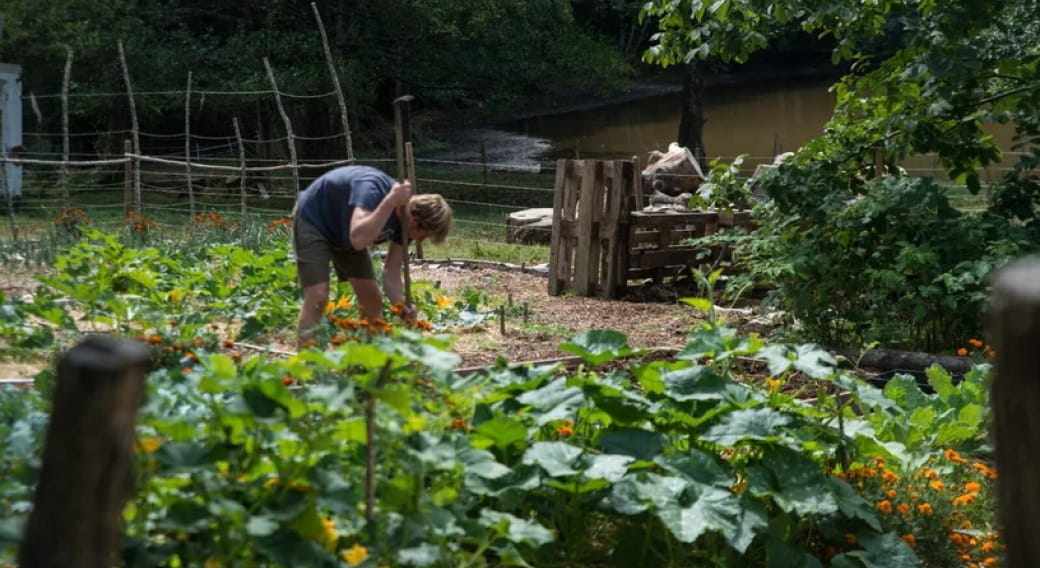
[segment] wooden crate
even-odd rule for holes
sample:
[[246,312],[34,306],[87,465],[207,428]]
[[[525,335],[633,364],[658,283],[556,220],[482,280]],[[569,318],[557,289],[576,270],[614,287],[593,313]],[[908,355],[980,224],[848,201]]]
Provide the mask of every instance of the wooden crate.
[[639,181],[639,167],[634,161],[558,160],[549,270],[549,293],[556,296],[570,290],[581,296],[619,297],[626,281],[628,240],[630,234],[627,223]]
[[652,278],[659,283],[666,277],[673,276],[683,267],[710,264],[734,269],[730,250],[726,247],[683,244],[683,241],[709,236],[732,227],[752,227],[749,211],[722,213],[711,211],[693,211],[681,213],[657,212],[631,212],[630,217],[630,242],[628,279]]

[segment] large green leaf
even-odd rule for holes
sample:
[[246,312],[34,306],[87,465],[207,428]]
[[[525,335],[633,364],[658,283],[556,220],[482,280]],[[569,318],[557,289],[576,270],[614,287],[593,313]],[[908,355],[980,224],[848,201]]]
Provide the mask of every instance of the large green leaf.
[[914,552],[897,534],[890,532],[882,535],[872,534],[865,534],[858,537],[857,543],[863,549],[847,552],[832,559],[832,566],[844,566],[851,567],[857,565],[847,562],[852,558],[857,559],[864,568],[920,568],[924,565]]
[[481,510],[480,521],[484,526],[498,530],[509,541],[519,544],[526,544],[536,547],[547,544],[555,540],[553,533],[536,522],[531,520],[522,519],[510,514],[491,510],[486,508]]
[[540,426],[556,420],[573,419],[576,410],[584,404],[586,399],[583,390],[577,387],[568,387],[563,379],[553,381],[538,390],[527,392],[516,398],[522,404],[531,406],[536,424]]
[[698,365],[688,367],[664,373],[661,378],[665,385],[665,395],[677,401],[702,400],[722,400],[725,396],[727,388],[733,382],[728,379],[716,373],[711,367]]
[[495,461],[494,457],[490,452],[472,449],[466,449],[458,453],[458,460],[465,465],[466,472],[487,479],[495,479],[508,475],[511,471],[508,467]]
[[818,464],[809,458],[793,450],[782,447],[771,446],[764,449],[760,465],[748,467],[748,491],[754,495],[772,497],[780,508],[786,512],[794,512],[801,515],[826,515],[838,511],[838,502],[831,490],[831,485]]
[[424,543],[414,547],[401,549],[397,553],[397,559],[403,566],[415,566],[420,568],[424,568],[437,565],[441,560],[441,555],[440,548],[430,544]]
[[757,352],[757,356],[766,360],[770,375],[779,376],[786,372],[795,362],[788,356],[789,349],[785,346],[780,344],[772,344],[764,347]]
[[523,463],[529,465],[536,465],[540,467],[551,477],[559,477],[577,474],[576,463],[578,458],[582,453],[581,448],[562,442],[536,442],[524,453]]
[[617,358],[636,353],[628,344],[627,336],[620,332],[612,330],[590,329],[573,336],[570,340],[562,342],[559,346],[560,350],[574,353],[582,358],[590,365],[599,365]]
[[653,431],[633,428],[624,428],[603,433],[599,438],[599,447],[605,452],[611,454],[618,454],[632,457],[643,460],[651,460],[662,452],[664,447],[664,435]]
[[800,345],[796,347],[796,355],[794,363],[795,368],[809,376],[816,379],[824,379],[828,377],[832,374],[837,363],[833,355],[819,347],[815,345]]
[[771,408],[762,407],[758,408],[738,410],[725,415],[719,423],[711,427],[701,436],[703,440],[727,447],[732,446],[743,440],[778,440],[784,438],[784,428],[791,422],[791,418]]
[[667,470],[701,484],[723,488],[731,487],[735,481],[735,476],[732,470],[723,465],[720,460],[709,454],[696,449],[690,449],[685,452],[660,456],[654,460]]
[[652,473],[641,472],[630,473],[612,487],[610,496],[604,501],[606,506],[622,515],[636,515],[651,510],[655,510],[675,505],[684,491],[689,487],[689,482],[673,476],[663,476]]
[[522,445],[528,439],[528,428],[520,421],[502,416],[496,416],[474,428],[472,434],[473,438],[483,438],[491,441],[494,446],[502,450],[514,445]]
[[607,454],[609,455],[586,455],[583,460],[583,473],[587,478],[594,479],[604,479],[611,482],[615,482],[621,479],[628,471],[628,466],[634,462],[635,458],[628,456]]

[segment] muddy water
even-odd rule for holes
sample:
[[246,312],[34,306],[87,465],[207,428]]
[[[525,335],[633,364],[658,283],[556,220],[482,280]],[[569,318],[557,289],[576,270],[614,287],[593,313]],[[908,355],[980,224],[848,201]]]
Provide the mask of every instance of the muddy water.
[[[823,134],[823,127],[832,115],[836,97],[828,90],[833,81],[829,79],[800,79],[796,81],[772,81],[755,85],[708,87],[706,94],[705,150],[709,159],[720,157],[728,162],[738,155],[745,154],[744,169],[751,172],[757,163],[770,162],[777,153],[794,150],[807,141]],[[673,93],[629,101],[621,104],[528,119],[507,126],[509,133],[501,133],[513,146],[500,156],[540,160],[544,163],[562,157],[592,157],[619,158],[637,156],[643,161],[651,150],[663,150],[676,138],[680,117],[680,94]],[[914,157],[902,164],[912,175],[931,175],[937,172],[937,160],[931,156]],[[1002,150],[1010,150],[1012,127],[995,126],[986,129],[993,134]],[[986,175],[996,175],[997,167]]]

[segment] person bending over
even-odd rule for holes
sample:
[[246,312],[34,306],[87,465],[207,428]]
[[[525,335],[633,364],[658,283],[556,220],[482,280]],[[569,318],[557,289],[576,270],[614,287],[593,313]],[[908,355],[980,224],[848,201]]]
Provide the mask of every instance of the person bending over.
[[407,180],[399,182],[380,170],[366,166],[347,166],[331,170],[315,180],[299,194],[293,214],[293,242],[298,278],[303,291],[303,301],[299,316],[298,331],[301,344],[311,337],[329,299],[330,262],[339,280],[348,279],[356,295],[362,316],[369,319],[382,318],[382,295],[375,277],[369,246],[389,241],[389,247],[382,270],[383,289],[391,303],[404,302],[401,271],[407,256],[398,210],[407,218],[408,238],[417,242],[429,238],[436,243],[443,242],[451,228],[453,216],[451,208],[440,194],[413,195],[412,184]]

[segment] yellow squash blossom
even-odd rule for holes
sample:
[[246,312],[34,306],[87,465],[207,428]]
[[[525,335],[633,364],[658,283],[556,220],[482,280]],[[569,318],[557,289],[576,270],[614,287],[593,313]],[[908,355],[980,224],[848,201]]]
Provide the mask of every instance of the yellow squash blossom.
[[343,552],[342,555],[343,560],[351,567],[357,566],[363,562],[368,558],[369,554],[368,550],[363,546],[356,542],[350,549]]

